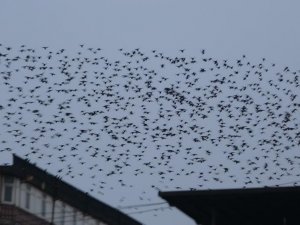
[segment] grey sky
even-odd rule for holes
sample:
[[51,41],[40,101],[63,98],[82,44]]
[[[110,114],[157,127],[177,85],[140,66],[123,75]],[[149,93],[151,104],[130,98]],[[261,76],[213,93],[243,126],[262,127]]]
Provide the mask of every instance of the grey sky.
[[199,1],[191,0],[185,1],[163,0],[141,1],[137,0],[85,1],[55,1],[15,1],[1,0],[1,39],[9,44],[25,43],[33,45],[46,44],[65,46],[76,46],[80,43],[87,43],[91,46],[102,46],[107,48],[126,47],[130,48],[140,47],[166,49],[183,48],[193,49],[206,48],[212,55],[224,58],[232,56],[237,57],[245,53],[252,58],[264,57],[283,64],[295,65],[299,63],[299,45],[300,36],[298,11],[300,4],[298,0],[279,1],[281,0],[247,1],[232,0],[226,1]]
[[[270,64],[274,62],[281,68],[288,66],[295,70],[299,69],[300,61],[300,30],[299,26],[300,18],[299,14],[300,2],[296,0],[284,1],[274,0],[232,1],[210,1],[148,0],[128,0],[84,1],[74,0],[62,1],[58,0],[50,1],[36,1],[32,0],[20,1],[1,0],[0,15],[0,43],[17,48],[22,44],[39,49],[43,46],[48,46],[52,49],[66,48],[71,55],[79,49],[79,44],[84,44],[88,47],[99,47],[104,49],[105,56],[115,59],[120,57],[117,52],[118,47],[130,50],[140,47],[143,51],[150,52],[155,49],[170,55],[178,55],[178,49],[186,49],[185,56],[197,56],[202,49],[206,49],[208,56],[221,60],[225,59],[234,60],[241,58],[243,54],[247,55],[247,59],[253,63],[258,63],[265,57]],[[154,217],[152,213],[134,214],[136,218],[148,225],[178,225],[182,224],[193,225],[192,221],[174,210],[164,210]],[[141,193],[146,190],[139,184],[142,180],[136,180],[128,175],[128,179],[135,186],[135,191],[125,189],[106,191],[105,196],[98,196],[103,200],[117,207],[122,196],[127,196],[126,204],[133,204],[139,201],[132,193]],[[87,191],[90,187],[88,183],[83,184],[81,179],[72,182]],[[204,187],[231,187],[232,183],[228,182],[220,186],[212,184]],[[180,177],[178,183],[190,182],[188,178]],[[154,199],[156,194],[151,188],[151,193],[146,197]],[[219,164],[223,157],[217,155],[215,161]],[[113,178],[107,182],[117,183]],[[149,187],[151,179],[146,182]],[[1,93],[6,95],[4,88]],[[154,201],[145,200],[141,203]],[[294,174],[298,173],[296,168]]]

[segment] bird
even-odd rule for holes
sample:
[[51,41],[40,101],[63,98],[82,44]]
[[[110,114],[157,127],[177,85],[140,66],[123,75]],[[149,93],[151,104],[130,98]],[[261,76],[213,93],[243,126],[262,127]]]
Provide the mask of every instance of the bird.
[[[116,188],[127,188],[135,192],[142,186],[156,192],[166,186],[174,190],[203,188],[213,184],[222,185],[226,182],[242,186],[262,185],[298,175],[297,169],[300,162],[296,155],[300,144],[299,107],[299,71],[292,71],[292,67],[271,64],[264,58],[258,63],[248,61],[246,55],[230,60],[217,57],[206,57],[206,49],[202,49],[195,55],[189,56],[187,50],[180,48],[176,55],[171,56],[158,49],[148,51],[141,48],[127,50],[123,48],[117,49],[114,56],[106,55],[103,47],[89,47],[85,44],[79,44],[74,55],[67,47],[57,50],[50,46],[38,48],[7,46],[3,43],[0,47],[0,73],[1,87],[6,94],[2,96],[0,106],[2,130],[0,137],[1,144],[0,151],[21,154],[26,158],[44,165],[46,169],[63,179],[79,180],[83,177],[90,181],[89,192],[102,195],[110,192]],[[136,182],[143,178],[145,183]]]

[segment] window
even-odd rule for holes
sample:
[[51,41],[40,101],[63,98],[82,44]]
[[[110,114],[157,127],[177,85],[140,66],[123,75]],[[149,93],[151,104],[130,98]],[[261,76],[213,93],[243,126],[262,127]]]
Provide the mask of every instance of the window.
[[30,209],[31,192],[31,187],[28,183],[26,186],[25,201],[25,207],[26,209]]
[[61,212],[61,216],[60,225],[64,225],[65,223],[65,207],[66,206],[62,205]]
[[73,216],[72,221],[72,225],[76,225],[76,209],[73,209]]
[[13,198],[14,182],[14,178],[12,177],[4,177],[3,194],[3,201],[8,203],[12,203],[13,202]]
[[42,195],[41,206],[41,214],[44,218],[46,215],[46,198],[47,198],[46,194],[44,194]]

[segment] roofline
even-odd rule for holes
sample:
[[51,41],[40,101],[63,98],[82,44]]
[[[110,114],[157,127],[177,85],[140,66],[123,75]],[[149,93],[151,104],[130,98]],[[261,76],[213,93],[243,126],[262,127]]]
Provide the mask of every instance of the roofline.
[[216,189],[198,190],[194,190],[174,191],[161,191],[159,192],[159,196],[163,198],[165,197],[184,196],[200,196],[219,195],[229,195],[234,193],[235,194],[253,194],[265,192],[269,192],[267,193],[273,192],[300,191],[300,186],[278,187],[271,187],[265,186],[267,187],[244,188],[223,189]]

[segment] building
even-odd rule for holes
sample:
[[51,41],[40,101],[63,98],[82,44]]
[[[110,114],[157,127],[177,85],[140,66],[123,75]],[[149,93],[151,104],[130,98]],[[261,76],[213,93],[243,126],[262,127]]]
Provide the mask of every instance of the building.
[[78,225],[140,225],[142,224],[119,211],[103,203],[52,175],[23,159],[15,155],[13,157],[13,165],[7,166],[0,166],[0,224],[3,225]]
[[300,225],[300,187],[266,187],[264,188],[234,189],[214,190],[192,191],[159,192],[159,195],[171,205],[176,207],[180,210],[194,219],[197,224],[206,225]]

